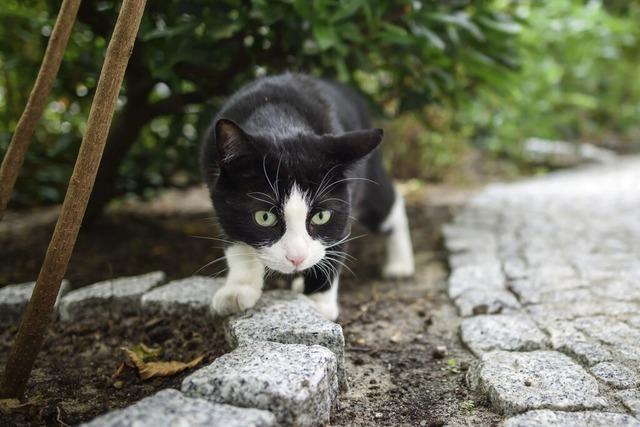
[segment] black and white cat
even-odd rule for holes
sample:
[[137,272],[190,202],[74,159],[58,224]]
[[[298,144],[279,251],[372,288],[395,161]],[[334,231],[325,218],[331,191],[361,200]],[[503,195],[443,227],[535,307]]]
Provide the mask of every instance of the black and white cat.
[[225,285],[213,296],[212,309],[218,315],[226,315],[253,307],[261,296],[266,268],[298,276],[293,282],[294,289],[307,295],[327,319],[334,320],[338,317],[337,293],[339,273],[345,257],[344,246],[350,235],[351,221],[355,219],[372,231],[386,234],[388,251],[384,274],[388,277],[408,277],[414,274],[413,253],[403,199],[395,190],[383,167],[379,146],[383,135],[382,129],[372,129],[364,100],[348,87],[299,74],[286,74],[257,80],[243,87],[225,103],[205,138],[202,149],[202,166],[219,222],[230,244],[225,250],[229,270]]

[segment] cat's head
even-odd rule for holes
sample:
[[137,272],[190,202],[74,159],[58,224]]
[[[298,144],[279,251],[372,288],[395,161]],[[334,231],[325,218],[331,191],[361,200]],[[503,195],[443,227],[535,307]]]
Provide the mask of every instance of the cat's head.
[[245,243],[255,248],[261,260],[268,268],[284,273],[300,272],[313,266],[326,257],[335,257],[341,241],[347,238],[350,230],[350,199],[347,173],[355,164],[378,146],[382,138],[382,129],[375,129],[351,132],[340,135],[301,135],[276,140],[271,136],[249,134],[231,120],[221,119],[216,122],[205,145],[204,165],[218,219],[225,233],[231,240]]

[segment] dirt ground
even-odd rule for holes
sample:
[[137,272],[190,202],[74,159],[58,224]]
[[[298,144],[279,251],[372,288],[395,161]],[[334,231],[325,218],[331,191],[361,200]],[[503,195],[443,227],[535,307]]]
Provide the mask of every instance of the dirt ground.
[[[55,323],[49,332],[35,366],[25,394],[29,405],[9,416],[0,413],[0,426],[33,426],[38,425],[57,426],[74,425],[92,418],[111,409],[124,407],[163,388],[179,388],[182,379],[188,372],[171,377],[140,380],[134,368],[127,368],[119,375],[112,377],[120,365],[128,360],[121,347],[131,348],[142,343],[150,347],[162,349],[161,360],[189,361],[202,354],[206,355],[203,364],[209,363],[227,350],[222,329],[211,325],[206,319],[194,319],[190,317],[161,317],[145,318],[132,316],[118,319],[90,319],[72,324]],[[4,366],[17,326],[0,325],[0,366]]]
[[[342,312],[338,321],[344,328],[350,389],[340,397],[338,406],[332,414],[331,426],[382,426],[493,425],[500,420],[483,401],[469,392],[464,383],[464,376],[472,357],[461,345],[457,335],[458,317],[446,294],[447,263],[441,244],[440,227],[469,192],[444,187],[408,188],[408,206],[418,268],[415,279],[407,282],[381,282],[379,271],[384,250],[383,239],[374,235],[353,240],[350,252],[358,260],[349,264],[354,273],[343,271],[340,298]],[[54,325],[36,365],[27,395],[35,404],[32,409],[5,421],[12,425],[20,422],[26,425],[73,425],[112,408],[121,407],[163,388],[178,386],[183,375],[143,382],[132,371],[126,374],[121,388],[115,388],[111,375],[125,358],[119,347],[138,344],[159,345],[164,349],[163,359],[189,360],[199,354],[207,354],[205,364],[226,351],[220,329],[201,319],[133,318],[78,323],[71,326]],[[96,225],[82,231],[66,276],[74,287],[113,277],[139,274],[158,269],[165,271],[170,279],[190,276],[222,252],[210,241],[192,236],[216,236],[216,230],[209,219],[210,213],[196,209],[187,213],[145,207],[112,212]],[[54,224],[55,214],[38,214],[32,222],[18,221],[0,231],[0,284],[35,280]],[[0,366],[4,365],[15,327],[0,326]],[[224,266],[202,270],[199,274],[217,275]],[[355,228],[353,236],[364,234],[364,230]]]
[[342,312],[338,321],[343,326],[346,343],[346,358],[350,389],[339,398],[339,405],[332,414],[331,426],[494,426],[502,419],[488,408],[488,402],[470,392],[465,383],[464,377],[473,357],[462,345],[457,334],[460,319],[446,292],[448,271],[446,255],[442,248],[441,225],[446,222],[467,193],[456,194],[433,194],[429,197],[419,193],[409,200],[408,206],[417,266],[416,276],[412,281],[397,282],[381,281],[377,272],[384,253],[381,239],[359,239],[351,252],[361,260],[368,260],[362,265],[356,265],[354,272],[359,275],[359,271],[375,274],[365,283],[344,272],[340,296]]

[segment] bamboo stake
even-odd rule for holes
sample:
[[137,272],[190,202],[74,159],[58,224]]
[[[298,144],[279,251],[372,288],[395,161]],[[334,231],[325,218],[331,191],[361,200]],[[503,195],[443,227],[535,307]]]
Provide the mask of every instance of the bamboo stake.
[[65,48],[69,39],[81,0],[64,0],[62,4],[47,46],[40,69],[24,110],[17,124],[11,141],[0,168],[0,220],[2,220],[18,175],[34,133],[36,127],[41,117],[60,66]]
[[31,298],[23,316],[14,344],[10,352],[0,390],[0,398],[22,398],[32,368],[43,341],[44,336],[52,318],[54,304],[78,234],[97,172],[125,71],[135,40],[144,9],[146,0],[123,0],[113,34],[109,44],[89,116],[86,130],[59,217]]

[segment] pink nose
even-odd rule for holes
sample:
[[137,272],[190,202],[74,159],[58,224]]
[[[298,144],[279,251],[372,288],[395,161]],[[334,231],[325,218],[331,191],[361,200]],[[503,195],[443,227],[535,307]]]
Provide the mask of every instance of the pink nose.
[[296,267],[300,266],[303,262],[304,262],[305,258],[304,256],[286,256],[287,259]]

